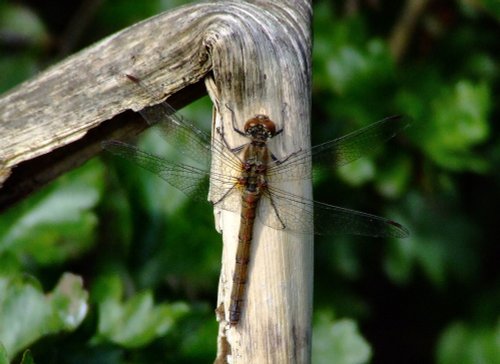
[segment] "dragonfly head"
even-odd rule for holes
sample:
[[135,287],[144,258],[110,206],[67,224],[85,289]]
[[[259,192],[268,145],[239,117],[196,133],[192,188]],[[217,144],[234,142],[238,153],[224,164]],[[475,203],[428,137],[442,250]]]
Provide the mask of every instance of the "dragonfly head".
[[244,128],[245,133],[249,136],[254,139],[258,139],[264,141],[271,138],[276,135],[276,127],[273,121],[271,121],[267,115],[258,114],[246,122]]

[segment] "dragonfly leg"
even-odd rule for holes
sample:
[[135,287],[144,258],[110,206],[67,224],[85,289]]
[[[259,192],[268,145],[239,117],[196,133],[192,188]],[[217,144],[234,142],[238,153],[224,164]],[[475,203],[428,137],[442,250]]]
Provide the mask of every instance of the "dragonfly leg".
[[[288,104],[286,103],[284,103],[283,106],[281,114],[282,114],[282,122],[283,124],[286,119],[286,110],[288,106]],[[280,128],[282,129],[277,130],[274,135],[273,137],[274,137],[282,133],[284,129],[285,128]]]
[[230,146],[225,137],[222,127],[217,127],[216,130],[224,144],[227,149],[228,149],[235,154],[240,152],[245,146],[247,144],[243,144],[237,147],[233,148]]
[[286,227],[286,225],[282,219],[280,215],[277,207],[273,198],[272,194],[267,191],[266,196],[267,196],[274,211],[274,213],[279,221],[279,222],[281,225],[280,229],[285,229]]
[[302,148],[300,148],[300,149],[290,154],[285,158],[280,160],[274,155],[271,152],[271,157],[274,162],[278,165],[283,163],[285,162],[296,155],[302,151]]
[[213,205],[215,206],[226,198],[226,197],[232,193],[237,185],[235,184],[230,188],[216,201],[212,201]]
[[235,121],[235,114],[233,109],[227,104],[225,104],[226,108],[227,108],[230,110],[231,114],[232,126],[234,131],[241,135],[245,137],[248,137],[246,133],[239,129],[238,128]]

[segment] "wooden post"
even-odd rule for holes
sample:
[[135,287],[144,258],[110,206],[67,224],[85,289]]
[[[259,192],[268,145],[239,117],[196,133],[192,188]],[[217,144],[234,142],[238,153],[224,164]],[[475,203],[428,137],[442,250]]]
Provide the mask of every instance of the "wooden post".
[[[257,5],[241,3],[226,7],[224,22],[213,30],[212,41],[208,43],[212,61],[213,78],[207,78],[207,89],[216,106],[214,127],[223,125],[225,131],[231,131],[233,112],[238,126],[241,131],[246,120],[258,114],[268,115],[284,132],[270,141],[269,146],[278,158],[283,158],[296,151],[310,147],[309,117],[310,113],[310,57],[311,45],[310,32],[311,8],[308,2],[295,1],[281,2],[262,2]],[[239,215],[217,210],[218,228],[223,232],[224,245],[222,269],[220,279],[218,308],[226,314],[220,315],[218,363],[310,363],[313,258],[312,237],[291,234],[287,231],[278,231],[262,225],[257,217],[251,251],[246,294],[241,321],[232,327],[227,322],[230,294],[235,263],[235,255],[240,219]],[[309,183],[280,186],[294,193],[311,197],[311,188]],[[226,133],[230,146],[237,147],[249,141],[236,133]]]
[[[143,129],[146,125],[126,110],[136,111],[166,99],[175,107],[180,107],[199,96],[203,80],[216,107],[214,128],[224,123],[228,142],[236,146],[248,141],[232,132],[230,106],[241,129],[246,119],[259,113],[266,114],[284,131],[270,142],[273,153],[279,158],[309,146],[311,51],[310,25],[312,12],[310,0],[254,1],[205,2],[164,13],[128,28],[70,57],[4,95],[0,99],[0,211],[65,171],[74,167],[100,152],[99,141]],[[218,363],[310,363],[311,344],[312,278],[312,236],[293,235],[286,231],[273,230],[257,222],[254,233],[245,306],[240,323],[232,327],[225,322],[234,267],[239,218],[236,214],[216,210],[217,227],[223,232],[224,247],[219,292],[218,317],[220,321]],[[164,97],[153,98],[149,95],[139,93],[125,76],[126,72],[162,91]],[[281,187],[308,198],[311,194],[310,181]]]

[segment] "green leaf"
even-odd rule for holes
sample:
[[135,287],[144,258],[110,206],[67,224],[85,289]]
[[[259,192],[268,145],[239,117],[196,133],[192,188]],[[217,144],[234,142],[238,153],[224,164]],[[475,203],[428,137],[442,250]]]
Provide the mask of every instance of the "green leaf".
[[0,279],[0,329],[0,340],[4,345],[8,355],[12,358],[21,350],[45,335],[53,334],[62,331],[72,331],[81,323],[85,316],[88,308],[87,297],[87,292],[83,290],[83,283],[80,277],[66,272],[61,278],[58,284],[50,294],[44,294],[39,284],[35,279],[28,276],[2,277]]
[[500,364],[500,319],[494,327],[470,327],[463,323],[456,323],[451,325],[444,331],[439,340],[437,348],[437,364],[453,364],[457,363],[466,364],[486,363],[491,364]]
[[6,350],[1,341],[0,342],[0,364],[9,364],[9,359]]
[[402,196],[407,192],[407,188],[411,182],[412,162],[410,158],[401,158],[394,159],[384,168],[378,168],[376,179],[376,187],[380,194],[388,198],[396,199]]
[[479,2],[486,8],[487,12],[488,11],[495,17],[497,21],[500,21],[500,2],[497,0],[483,0]]
[[28,7],[17,5],[15,6],[11,5],[9,6],[5,6],[0,13],[0,31],[10,34],[15,34],[19,37],[21,37],[25,40],[30,40],[32,43],[42,45],[43,43],[48,41],[48,33],[41,19]]
[[367,363],[371,357],[371,349],[369,345],[359,332],[356,322],[350,319],[333,320],[330,313],[321,313],[318,317],[317,321],[313,328],[312,361],[315,364],[328,364],[333,362],[337,364],[356,364]]
[[[180,335],[182,338],[180,349],[183,354],[186,358],[186,362],[191,362],[193,363],[206,361],[206,358],[214,357],[214,343],[217,336],[218,328],[218,323],[212,319],[204,319],[201,317],[195,317],[190,320],[195,322],[197,326],[191,325],[183,325],[182,330],[176,330],[176,335]],[[213,311],[211,307],[208,310],[211,314]]]
[[384,42],[378,39],[370,39],[361,16],[346,17],[336,19],[331,7],[323,3],[317,6],[318,10],[315,14],[315,46],[313,50],[313,57],[315,64],[315,83],[321,87],[328,88],[341,95],[353,92],[363,92],[382,80],[392,77],[393,65],[389,52]]
[[388,251],[388,255],[384,263],[385,270],[389,277],[395,282],[400,284],[405,283],[410,279],[417,257],[417,243],[413,237],[411,234],[409,238],[403,239],[391,239]]
[[71,331],[77,328],[83,320],[86,315],[88,308],[88,292],[83,289],[83,282],[81,277],[66,272],[50,296],[51,300],[53,317],[58,327],[64,330]]
[[[0,93],[18,84],[39,71],[39,54],[45,51],[50,41],[50,36],[41,18],[28,6],[24,6],[3,1],[5,2],[0,2],[0,42],[2,46],[2,51],[0,59],[0,73],[3,75],[0,78]],[[20,50],[12,51],[9,47],[10,42],[14,43],[14,48],[17,43],[22,45]]]
[[446,168],[454,170],[465,170],[484,171],[487,167],[486,161],[474,155],[471,148],[485,141],[489,135],[488,117],[491,105],[491,98],[489,86],[484,83],[474,84],[469,81],[462,80],[457,82],[452,89],[444,88],[432,103],[432,124],[428,124],[425,137],[421,140],[429,156],[437,163]]
[[21,359],[21,364],[35,364],[35,362],[31,354],[30,350],[26,350],[23,354],[22,361]]
[[32,258],[41,265],[48,265],[63,261],[68,258],[74,257],[89,249],[94,240],[94,235],[97,224],[97,218],[93,210],[101,197],[103,166],[96,161],[91,161],[81,168],[63,176],[47,188],[8,211],[0,217],[0,266],[6,254],[10,254],[10,261],[14,255],[20,261],[24,260],[26,256]]
[[375,166],[373,161],[368,158],[361,158],[353,162],[343,166],[337,169],[338,174],[342,180],[348,183],[352,186],[358,187],[369,181],[373,179],[375,175]]
[[[386,273],[395,283],[402,284],[406,283],[411,279],[416,267],[420,268],[426,277],[436,286],[442,287],[453,278],[470,280],[478,270],[479,258],[474,246],[478,238],[478,233],[474,228],[469,220],[456,209],[454,203],[455,199],[450,197],[451,202],[443,199],[431,201],[416,193],[412,193],[407,196],[406,218],[413,223],[414,228],[408,238],[390,240],[384,266]],[[395,219],[403,224],[409,226],[404,217],[391,214]]]
[[[189,311],[188,306],[184,303],[178,303],[154,305],[152,292],[148,290],[135,295],[126,301],[122,301],[122,285],[118,276],[112,275],[101,279],[94,291],[101,297],[102,301],[98,303],[99,313],[98,333],[93,339],[93,343],[109,341],[128,348],[135,348],[143,346],[155,339],[164,335],[171,330],[177,321]],[[112,287],[110,294],[106,297],[102,297],[103,293],[103,287]]]

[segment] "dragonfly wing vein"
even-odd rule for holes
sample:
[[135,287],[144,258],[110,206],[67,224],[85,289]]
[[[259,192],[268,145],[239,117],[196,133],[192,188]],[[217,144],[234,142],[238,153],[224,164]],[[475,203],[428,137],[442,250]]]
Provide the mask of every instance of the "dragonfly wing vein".
[[193,160],[207,166],[210,161],[210,136],[197,128],[191,123],[177,115],[172,107],[163,101],[162,103],[142,109],[140,113],[149,124],[157,127],[160,131],[162,136],[170,145],[175,147],[179,151]]
[[216,139],[212,141],[210,135],[201,130],[188,120],[178,115],[172,107],[165,102],[148,107],[139,112],[149,124],[155,126],[160,132],[163,139],[182,154],[188,157],[192,160],[200,163],[205,166],[210,164],[211,159],[216,160],[230,168],[237,169],[241,165],[241,161],[230,151],[228,150],[222,142]]
[[[280,220],[284,222],[286,229],[300,233],[315,233],[320,235],[341,234],[350,234],[375,237],[386,237],[403,238],[409,235],[408,231],[402,226],[392,220],[370,214],[310,200],[274,187],[268,189],[272,194],[274,203],[278,208]],[[314,216],[314,224],[312,218],[308,219],[307,216]]]
[[[232,176],[216,173],[210,173],[205,170],[188,165],[179,165],[141,150],[129,144],[118,141],[108,141],[103,143],[103,148],[108,151],[118,156],[131,161],[143,168],[155,174],[190,197],[196,200],[207,202],[208,194],[208,177],[212,180],[211,194],[214,203],[225,195],[233,195],[230,191],[235,187],[236,179]],[[227,210],[237,212],[239,211],[240,201],[234,198],[230,198],[226,201],[221,202],[218,206]]]
[[289,158],[286,163],[280,164],[276,164],[269,168],[268,174],[276,181],[307,179],[311,176],[311,161],[316,165],[331,168],[342,166],[352,162],[365,155],[367,155],[379,148],[386,141],[392,138],[409,125],[408,118],[400,115],[388,117],[366,127],[336,139],[315,146],[308,150],[298,152]]

